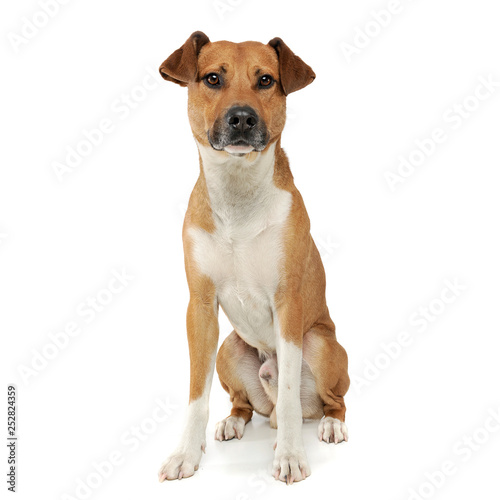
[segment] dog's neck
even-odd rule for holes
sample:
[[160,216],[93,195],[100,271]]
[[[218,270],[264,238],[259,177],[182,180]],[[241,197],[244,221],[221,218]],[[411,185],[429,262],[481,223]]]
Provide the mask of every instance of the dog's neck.
[[210,146],[204,146],[197,142],[200,155],[200,164],[205,181],[212,211],[224,219],[229,216],[231,212],[249,213],[249,209],[261,203],[265,203],[270,193],[275,188],[274,179],[277,142],[272,143],[264,152],[254,152],[240,157],[231,155],[222,151],[216,151]]

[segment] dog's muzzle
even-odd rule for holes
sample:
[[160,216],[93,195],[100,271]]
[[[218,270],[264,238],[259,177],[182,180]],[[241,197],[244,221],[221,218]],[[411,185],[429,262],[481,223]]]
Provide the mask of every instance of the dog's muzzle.
[[217,150],[224,150],[232,154],[240,156],[248,153],[252,151],[262,151],[266,146],[269,140],[269,135],[266,127],[263,121],[251,107],[247,106],[233,106],[222,116],[217,118],[212,129],[207,132],[208,139],[212,147]]

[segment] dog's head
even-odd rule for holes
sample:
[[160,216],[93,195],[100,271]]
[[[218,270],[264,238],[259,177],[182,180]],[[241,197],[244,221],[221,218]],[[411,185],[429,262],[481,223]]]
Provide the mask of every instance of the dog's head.
[[285,125],[285,101],[288,94],[306,86],[314,80],[315,75],[312,69],[290,50],[280,38],[275,38],[266,45],[259,42],[234,43],[225,41],[211,42],[203,32],[194,32],[185,43],[165,60],[160,68],[161,75],[167,80],[188,87],[188,111],[191,128],[197,141],[216,150],[239,156],[255,151],[262,151],[279,137]]

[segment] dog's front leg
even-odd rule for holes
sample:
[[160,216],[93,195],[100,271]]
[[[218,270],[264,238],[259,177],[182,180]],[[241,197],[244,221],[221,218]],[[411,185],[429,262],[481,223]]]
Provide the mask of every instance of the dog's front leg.
[[159,481],[185,478],[193,475],[198,468],[206,443],[206,429],[209,413],[209,398],[215,363],[219,331],[218,324],[218,306],[214,285],[208,278],[198,277],[190,287],[191,296],[187,314],[187,329],[190,358],[190,390],[189,403],[185,428],[178,448],[162,465],[159,472]]
[[276,408],[278,429],[275,455],[273,463],[273,473],[274,477],[289,484],[306,478],[310,473],[302,437],[302,411],[300,397],[303,328],[302,323],[302,301],[299,294],[294,294],[284,300],[276,307],[274,324],[277,341],[278,371],[278,396]]

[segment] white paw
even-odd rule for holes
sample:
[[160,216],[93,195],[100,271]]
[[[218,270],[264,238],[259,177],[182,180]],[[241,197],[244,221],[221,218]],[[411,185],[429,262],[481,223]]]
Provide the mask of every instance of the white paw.
[[179,479],[191,477],[198,468],[201,459],[202,449],[204,452],[204,445],[197,450],[179,451],[171,455],[162,465],[158,473],[159,481]]
[[220,441],[234,439],[232,438],[236,437],[240,440],[244,433],[245,423],[244,419],[241,417],[230,416],[225,419],[217,423],[215,433],[215,439]]
[[327,443],[333,443],[337,444],[343,441],[348,441],[348,432],[346,424],[338,419],[330,417],[326,417],[321,420],[318,429],[318,436],[320,441],[324,441]]
[[310,475],[310,468],[303,448],[284,447],[276,446],[275,456],[273,462],[272,473],[275,479],[291,484],[301,481]]

